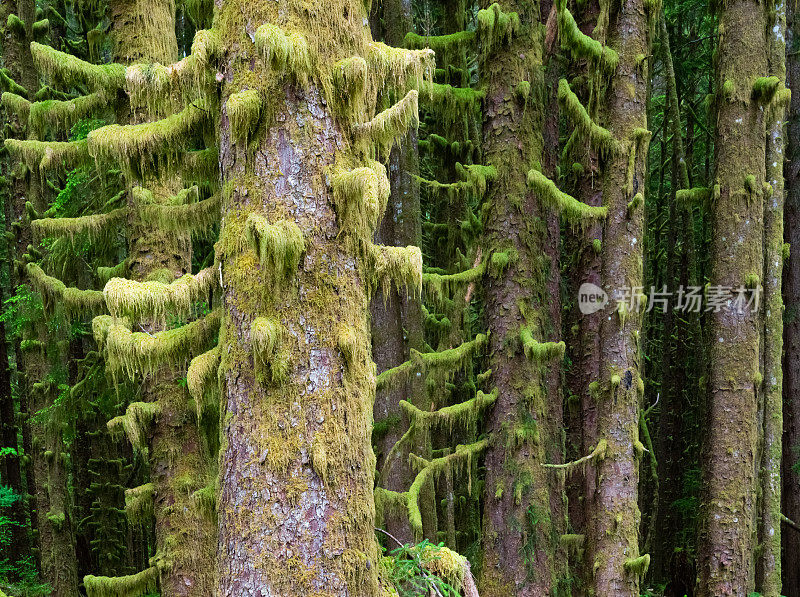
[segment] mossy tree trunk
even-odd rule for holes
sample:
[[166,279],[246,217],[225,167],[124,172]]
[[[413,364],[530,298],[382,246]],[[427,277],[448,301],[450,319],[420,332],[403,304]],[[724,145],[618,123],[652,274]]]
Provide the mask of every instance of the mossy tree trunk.
[[[601,312],[600,337],[600,376],[596,393],[598,446],[604,444],[603,453],[596,458],[597,479],[587,555],[593,570],[592,586],[596,595],[639,596],[639,579],[646,571],[650,555],[639,555],[638,463],[641,453],[638,429],[641,396],[643,392],[640,355],[641,311],[634,301],[622,299],[614,313]],[[618,64],[610,81],[608,95],[600,112],[616,142],[616,147],[607,153],[602,165],[603,204],[608,209],[603,232],[601,277],[602,285],[613,301],[615,293],[642,286],[643,206],[646,161],[649,138],[646,115],[648,74],[646,57],[650,52],[648,14],[654,8],[641,0],[623,0],[618,6],[601,4],[601,12],[608,9],[608,45],[618,54]]]
[[[552,319],[551,306],[559,298],[550,294],[549,282],[559,268],[544,251],[553,235],[558,236],[558,227],[548,229],[549,218],[541,198],[527,188],[527,169],[544,160],[543,142],[544,110],[539,98],[547,97],[543,68],[544,34],[539,4],[507,1],[500,4],[505,13],[518,12],[520,27],[507,45],[494,38],[481,40],[493,46],[481,62],[484,89],[483,154],[487,165],[497,169],[497,176],[486,196],[488,204],[482,247],[489,265],[484,280],[487,325],[490,332],[488,364],[498,395],[486,424],[492,438],[486,454],[486,473],[483,521],[481,595],[485,597],[552,594],[557,590],[559,519],[551,510],[550,487],[556,480],[542,465],[548,462],[560,462],[560,417],[554,416],[560,413],[560,361],[564,346],[557,344],[561,332]],[[529,354],[521,339],[524,328],[536,342],[553,342],[554,352],[543,359]]]
[[[757,397],[761,391],[760,350],[760,312],[730,299],[719,311],[711,313],[709,337],[709,407],[704,461],[705,484],[699,545],[698,596],[748,595],[754,588],[755,462],[758,438]],[[765,189],[765,97],[756,98],[755,85],[757,79],[768,75],[765,7],[761,3],[747,0],[735,0],[722,5],[719,15],[720,35],[717,52],[717,86],[716,171],[714,197],[710,285],[733,289],[749,288],[759,291],[763,272],[764,199]]]
[[[800,446],[800,259],[789,257],[784,272],[783,300],[785,305],[783,380],[784,424],[782,467],[782,512],[793,521],[800,519],[800,472],[795,466],[798,460],[797,446]],[[795,246],[795,257],[800,246],[800,55],[790,50],[797,45],[800,24],[793,3],[787,3],[787,84],[792,93],[788,116],[786,180],[785,237],[790,249]],[[786,596],[800,595],[800,533],[787,529],[782,535],[783,553],[783,591]]]

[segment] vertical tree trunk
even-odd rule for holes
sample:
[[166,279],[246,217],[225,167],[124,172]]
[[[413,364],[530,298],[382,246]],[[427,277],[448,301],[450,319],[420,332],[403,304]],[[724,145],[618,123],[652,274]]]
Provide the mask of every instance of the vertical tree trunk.
[[[744,304],[738,308],[731,297],[720,310],[711,313],[709,344],[709,408],[705,452],[705,490],[699,547],[698,592],[699,597],[744,596],[754,589],[753,569],[755,502],[755,462],[758,427],[757,418],[757,394],[760,390],[759,347],[760,315]],[[757,78],[767,76],[766,22],[763,4],[748,0],[734,0],[723,5],[720,12],[717,84],[716,174],[714,196],[711,285],[735,289],[747,287],[758,289],[763,271],[763,235],[766,131],[763,104],[756,96],[754,84]]]
[[[486,197],[488,205],[483,244],[488,267],[484,282],[486,297],[486,320],[490,331],[489,366],[498,395],[486,425],[492,437],[486,456],[486,474],[482,537],[483,566],[479,592],[485,597],[550,594],[557,589],[559,581],[557,556],[560,521],[551,510],[551,484],[556,482],[542,465],[561,460],[560,359],[563,355],[563,344],[558,344],[560,323],[552,319],[552,306],[559,301],[549,284],[559,267],[545,252],[553,243],[549,237],[559,231],[547,228],[549,217],[542,199],[527,188],[527,167],[544,161],[543,140],[544,112],[538,98],[547,96],[543,67],[544,37],[539,4],[508,1],[499,4],[504,13],[517,12],[521,26],[508,44],[485,38],[481,43],[493,46],[483,59],[482,77],[485,91],[482,153],[487,165],[495,168],[498,174]],[[552,352],[545,357],[531,355],[522,337],[526,334],[538,343],[551,342]],[[529,85],[526,93],[519,92],[522,79]]]
[[[602,316],[599,347],[601,356],[597,411],[598,446],[603,445],[604,452],[597,460],[597,482],[589,553],[594,571],[593,586],[596,595],[639,596],[639,580],[647,570],[649,555],[639,555],[638,537],[639,513],[637,502],[638,461],[642,451],[638,436],[640,402],[643,389],[640,356],[641,312],[634,299],[633,304],[618,303],[617,313]],[[618,65],[612,78],[606,107],[602,112],[619,147],[607,157],[603,167],[603,199],[608,211],[603,233],[603,249],[601,274],[602,286],[611,296],[626,289],[635,294],[642,283],[643,199],[648,138],[646,109],[647,63],[643,58],[650,54],[646,6],[641,0],[623,0],[616,13],[609,14],[608,44],[618,53]]]

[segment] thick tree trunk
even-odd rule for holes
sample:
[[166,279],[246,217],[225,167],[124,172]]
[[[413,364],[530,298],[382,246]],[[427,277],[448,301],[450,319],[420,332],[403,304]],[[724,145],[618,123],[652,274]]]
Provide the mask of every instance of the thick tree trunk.
[[[615,313],[600,312],[600,375],[597,396],[597,423],[598,445],[605,444],[604,454],[596,459],[597,477],[593,522],[588,552],[594,573],[592,583],[596,595],[639,596],[639,578],[646,572],[649,555],[639,556],[638,534],[639,514],[637,501],[638,463],[641,452],[638,435],[640,402],[643,388],[640,357],[641,311],[635,301],[623,298]],[[603,163],[603,199],[608,211],[603,233],[601,281],[613,302],[615,294],[628,290],[628,297],[642,286],[643,204],[644,183],[649,134],[646,130],[647,62],[640,58],[650,54],[646,10],[642,0],[623,0],[616,14],[611,13],[608,43],[618,53],[619,63],[611,80],[607,106],[602,112],[608,123],[608,128],[619,144]]]
[[733,303],[737,289],[747,287],[759,290],[763,271],[763,236],[765,165],[765,121],[763,104],[755,98],[753,85],[757,78],[767,76],[765,9],[761,3],[747,0],[734,0],[723,5],[720,14],[720,38],[717,53],[718,111],[716,137],[716,184],[714,194],[711,286],[731,288],[734,294],[718,311],[711,313],[709,345],[709,408],[705,452],[705,490],[699,547],[698,592],[699,597],[745,596],[754,589],[754,579],[755,461],[758,437],[757,394],[760,390],[759,347],[760,323],[759,311],[752,311],[750,306]]
[[[527,188],[527,167],[544,160],[543,139],[544,111],[535,98],[546,97],[543,67],[544,35],[538,5],[507,1],[500,4],[504,12],[518,12],[522,26],[509,44],[496,44],[484,62],[483,79],[486,96],[484,103],[483,154],[487,165],[497,169],[497,176],[485,199],[489,203],[483,245],[489,267],[484,278],[487,326],[490,331],[489,364],[492,382],[499,392],[486,425],[492,437],[487,453],[482,538],[483,566],[479,592],[485,597],[552,594],[559,584],[558,544],[552,542],[552,536],[560,534],[560,518],[551,511],[550,485],[558,481],[541,465],[561,460],[560,349],[545,361],[529,357],[519,337],[525,328],[537,342],[558,342],[560,322],[553,322],[552,306],[559,301],[550,284],[559,267],[545,253],[558,229],[547,228],[549,217],[542,200]],[[531,86],[529,95],[515,93],[521,73],[526,73]],[[492,265],[501,261],[504,254],[508,259],[507,267]]]

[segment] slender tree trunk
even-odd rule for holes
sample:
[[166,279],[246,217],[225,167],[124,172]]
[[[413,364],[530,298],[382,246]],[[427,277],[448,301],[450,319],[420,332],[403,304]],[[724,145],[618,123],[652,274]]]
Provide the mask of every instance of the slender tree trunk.
[[755,98],[754,81],[767,75],[766,22],[763,4],[748,0],[735,0],[721,6],[717,82],[716,174],[714,196],[711,286],[731,288],[734,293],[717,312],[711,312],[709,346],[709,408],[705,452],[705,490],[699,546],[698,593],[699,597],[745,596],[754,589],[753,569],[755,502],[755,461],[758,437],[757,394],[760,390],[759,350],[760,316],[750,306],[734,304],[737,288],[749,287],[758,290],[763,272],[763,235],[766,131],[763,105]]
[[[638,596],[640,578],[646,571],[650,555],[639,556],[638,536],[639,514],[637,502],[638,462],[641,452],[638,435],[640,402],[643,390],[640,357],[641,312],[636,301],[624,300],[610,317],[603,316],[600,328],[600,347],[601,360],[597,411],[598,445],[604,441],[604,454],[597,459],[597,480],[594,519],[589,551],[594,572],[593,587],[596,595]],[[619,62],[611,81],[605,116],[611,133],[620,145],[607,159],[603,168],[603,198],[608,211],[604,227],[601,277],[603,288],[612,295],[626,289],[633,295],[642,284],[642,255],[645,169],[649,139],[646,110],[647,62],[641,59],[650,53],[646,8],[641,0],[623,0],[617,12],[610,14],[608,44],[618,52]]]

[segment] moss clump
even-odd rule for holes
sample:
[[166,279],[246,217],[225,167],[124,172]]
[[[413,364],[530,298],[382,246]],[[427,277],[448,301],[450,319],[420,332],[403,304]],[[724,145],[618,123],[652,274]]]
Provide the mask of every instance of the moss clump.
[[706,187],[697,187],[689,189],[680,189],[676,191],[676,200],[687,208],[690,208],[696,205],[701,205],[708,201],[711,197],[711,189]]
[[[454,288],[477,281],[486,273],[486,262],[484,261],[476,266],[467,270],[454,274],[446,274],[426,273],[422,274],[422,282],[427,296],[432,299],[434,303],[440,305],[444,303],[445,299],[449,297]],[[496,254],[492,254],[493,261]]]
[[418,106],[419,92],[412,89],[397,103],[376,115],[373,119],[363,124],[356,126],[355,132],[360,144],[365,150],[369,147],[376,147],[384,155],[388,154],[389,149],[406,134],[412,126],[416,128],[419,123]]
[[259,92],[253,89],[248,89],[240,92],[231,94],[226,103],[226,108],[227,114],[231,122],[231,131],[235,139],[245,144],[253,137],[261,114],[262,102]]
[[258,256],[261,267],[271,272],[275,280],[282,280],[291,276],[297,269],[302,255],[305,250],[306,242],[301,230],[293,221],[281,220],[272,225],[263,217],[256,214],[249,214],[245,224],[245,236],[249,245]]
[[147,441],[146,436],[150,427],[154,421],[161,413],[161,406],[157,403],[133,402],[128,405],[125,415],[120,415],[108,421],[107,426],[110,432],[115,435],[121,435],[123,432],[133,447],[141,451],[145,451],[147,447]]
[[125,490],[125,512],[129,521],[135,524],[142,524],[147,523],[153,518],[153,507],[154,487],[153,483],[148,483],[137,487]]
[[99,91],[65,101],[55,100],[38,101],[30,105],[30,114],[28,122],[32,129],[41,135],[48,130],[53,131],[70,130],[75,123],[91,114],[106,108],[110,102],[109,96],[103,91]]
[[754,81],[752,91],[752,98],[756,101],[766,104],[771,102],[782,85],[781,79],[776,76],[769,76],[767,77],[759,77]]
[[558,11],[559,36],[563,47],[569,50],[573,57],[577,59],[585,59],[598,66],[605,74],[610,75],[616,70],[619,62],[619,57],[616,51],[587,35],[581,32],[571,13],[561,2]]
[[115,317],[127,316],[135,320],[154,318],[163,322],[168,313],[186,316],[192,313],[195,303],[208,293],[217,280],[215,267],[211,266],[194,275],[187,274],[169,284],[154,281],[138,282],[122,278],[112,278],[105,286],[103,294],[110,313]]
[[182,327],[151,334],[143,332],[133,332],[123,324],[109,316],[99,316],[93,319],[93,331],[98,344],[105,347],[107,357],[106,361],[110,372],[125,371],[132,379],[137,373],[152,373],[163,365],[176,364],[189,361],[191,357],[206,350],[218,330],[221,316],[219,311],[213,311],[204,318],[197,320]]
[[4,91],[10,92],[23,97],[27,97],[29,95],[27,89],[17,83],[12,79],[10,77],[7,69],[3,68],[0,71],[0,88]]
[[217,394],[213,389],[218,389],[218,372],[221,359],[220,349],[218,346],[193,358],[190,363],[187,373],[187,388],[197,407],[198,419],[202,418],[203,413],[209,403],[207,396]]
[[55,84],[67,89],[84,84],[94,91],[102,90],[112,95],[125,85],[125,67],[120,64],[114,64],[96,65],[79,59],[69,54],[58,51],[49,46],[31,42],[31,52],[37,70],[50,78]]
[[254,41],[256,47],[261,53],[264,59],[276,71],[292,75],[305,87],[312,72],[312,60],[311,51],[305,36],[298,32],[288,32],[273,24],[264,24],[256,30]]
[[4,92],[1,96],[0,101],[4,107],[15,115],[23,125],[28,123],[30,110],[32,104],[26,98],[11,92]]
[[37,219],[31,223],[32,230],[38,238],[49,237],[62,237],[74,242],[75,237],[85,235],[91,242],[95,242],[108,235],[114,234],[125,223],[128,213],[128,208],[120,208],[110,212],[74,218],[47,218]]
[[105,310],[105,301],[102,292],[91,290],[82,290],[66,286],[61,280],[47,275],[36,263],[29,263],[26,267],[26,272],[33,285],[43,294],[46,304],[52,305],[59,304],[63,306],[68,317],[77,315],[84,316],[100,313]]
[[380,218],[384,213],[390,190],[386,169],[381,163],[371,160],[365,166],[349,169],[337,163],[332,172],[331,180],[334,202],[341,231],[364,243],[370,241]]
[[558,89],[558,100],[568,118],[573,122],[579,135],[590,142],[593,147],[604,156],[609,156],[619,151],[619,144],[608,129],[602,127],[595,123],[577,97],[572,91],[566,79],[560,79]]
[[285,330],[279,321],[272,317],[258,317],[251,323],[251,339],[257,376],[263,382],[269,379],[275,383],[281,382],[286,375],[288,362],[282,352]]
[[144,224],[155,226],[166,232],[187,232],[196,237],[209,238],[213,233],[214,227],[220,220],[220,211],[221,203],[219,193],[209,198],[196,202],[172,205],[152,204],[140,207],[139,212],[140,221]]
[[156,592],[158,587],[158,571],[155,566],[133,575],[117,577],[108,577],[88,575],[83,578],[88,597],[136,597]]
[[624,563],[624,569],[631,574],[636,574],[642,577],[646,574],[649,567],[651,557],[650,557],[649,553],[635,558],[627,559]]
[[574,225],[581,225],[589,221],[606,218],[608,208],[604,206],[590,206],[559,190],[553,181],[537,170],[533,169],[528,172],[527,179],[528,186],[532,188],[547,204],[561,213],[567,221]]
[[520,340],[526,357],[537,362],[542,362],[550,360],[563,358],[565,350],[565,342],[539,342],[534,339],[530,328],[524,325],[520,330]]
[[401,286],[408,292],[418,293],[423,285],[422,262],[422,254],[420,248],[415,246],[397,247],[372,245],[370,269],[374,272],[373,278],[377,284],[381,286],[385,297],[387,297],[392,284],[399,290]]
[[515,12],[503,12],[499,4],[495,2],[486,9],[479,10],[476,16],[476,25],[477,33],[481,41],[482,55],[485,59],[496,44],[508,43],[520,28],[520,22],[519,15]]
[[420,89],[422,103],[424,107],[439,117],[443,125],[447,126],[457,121],[465,115],[472,113],[480,106],[480,102],[485,96],[485,90],[478,90],[467,87],[454,87],[450,85],[424,82]]
[[13,14],[9,14],[6,23],[6,30],[21,39],[25,37],[25,24],[17,15],[12,13]]
[[183,152],[188,140],[206,124],[210,113],[205,106],[192,104],[180,112],[161,120],[142,124],[124,126],[115,124],[90,131],[88,138],[89,153],[97,160],[119,164],[130,174],[140,173],[163,166],[168,166],[176,160],[176,156]]
[[627,204],[627,214],[630,218],[636,210],[643,206],[644,202],[644,195],[640,192],[635,194],[631,201]]

